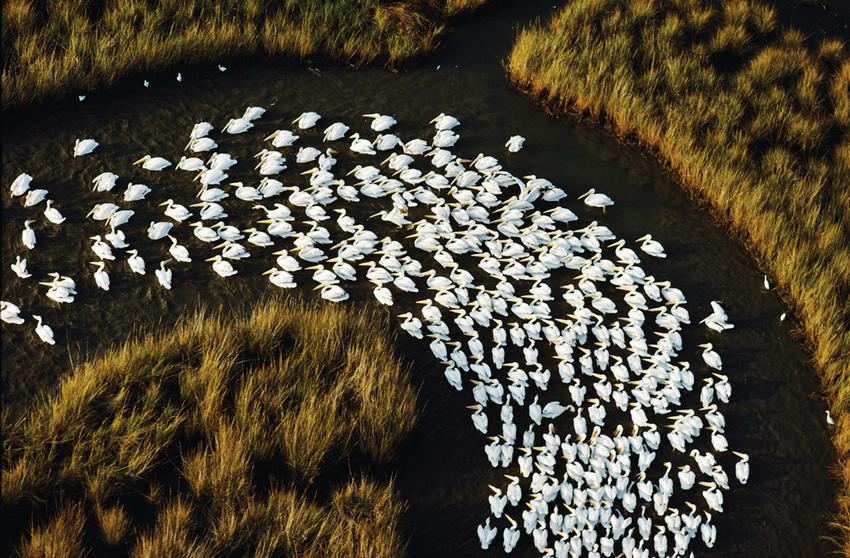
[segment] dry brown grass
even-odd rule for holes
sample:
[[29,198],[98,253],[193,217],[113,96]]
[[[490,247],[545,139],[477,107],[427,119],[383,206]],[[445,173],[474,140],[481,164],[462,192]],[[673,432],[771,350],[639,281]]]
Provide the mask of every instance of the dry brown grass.
[[75,92],[80,93],[109,86],[128,74],[161,71],[196,64],[213,63],[259,55],[283,57],[298,60],[314,56],[361,65],[377,60],[393,66],[414,56],[433,51],[448,28],[448,18],[481,5],[487,0],[402,0],[387,2],[380,0],[340,0],[320,2],[308,0],[230,0],[223,2],[200,0],[149,2],[145,0],[66,0],[54,2],[37,2],[30,0],[3,0],[2,19],[3,48],[2,103],[7,107]]
[[[839,458],[837,466],[840,483],[837,525],[850,526],[850,193],[850,61],[844,46],[832,39],[810,48],[799,31],[778,29],[772,8],[750,0],[725,1],[575,0],[546,23],[533,25],[519,33],[507,65],[512,80],[521,88],[542,99],[553,111],[598,117],[619,134],[648,146],[678,173],[688,191],[709,202],[762,265],[801,320],[836,424],[832,432]],[[843,528],[840,535],[843,552],[850,554],[850,529]]]
[[[376,482],[346,471],[365,471],[391,461],[416,419],[416,393],[392,347],[386,316],[372,310],[352,310],[332,304],[308,304],[287,299],[262,304],[243,317],[231,319],[202,314],[181,321],[173,330],[134,341],[83,364],[62,380],[57,391],[15,424],[3,426],[5,446],[2,470],[3,539],[22,556],[128,555],[132,556],[287,555],[310,556],[397,556],[405,546],[396,528],[403,508],[390,482]],[[345,474],[335,467],[347,459]]]

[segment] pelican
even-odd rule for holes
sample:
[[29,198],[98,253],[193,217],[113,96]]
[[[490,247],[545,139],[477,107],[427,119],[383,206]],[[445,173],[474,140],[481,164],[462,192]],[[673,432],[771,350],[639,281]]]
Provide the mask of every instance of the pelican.
[[253,127],[253,123],[246,119],[242,118],[235,119],[230,119],[221,131],[231,134],[237,134],[242,133]]
[[[190,141],[185,148],[197,153],[209,151],[218,147],[218,144],[212,138],[206,137],[200,137]],[[149,169],[152,170],[160,170],[158,169]],[[186,158],[184,156],[181,160]],[[183,167],[178,167],[179,168],[185,168]]]
[[144,199],[147,194],[151,192],[151,189],[146,185],[129,183],[123,197],[123,201],[136,201]]
[[361,139],[358,133],[355,133],[348,137],[353,140],[350,146],[350,150],[357,153],[361,154],[370,155],[375,155],[376,153],[375,149],[373,148],[372,143],[365,139]]
[[55,344],[53,329],[49,326],[42,323],[42,317],[38,315],[31,316],[37,321],[37,325],[35,331],[38,336],[42,341],[51,345]]
[[584,199],[585,204],[590,207],[596,207],[604,209],[609,206],[614,205],[613,200],[606,195],[601,193],[596,193],[595,189],[591,188],[586,192],[578,197],[578,199]]
[[155,274],[160,285],[167,290],[171,290],[172,277],[172,273],[171,269],[167,269],[164,265],[172,260],[170,259],[166,259],[160,263],[160,268],[155,270]]
[[156,171],[160,171],[166,168],[172,164],[171,162],[161,157],[153,157],[150,155],[146,155],[132,164],[134,165],[141,164],[145,170]]
[[345,137],[345,134],[349,131],[350,127],[341,122],[335,122],[326,128],[324,131],[323,141],[336,141]]
[[652,239],[651,235],[647,234],[642,237],[637,239],[637,242],[643,242],[640,246],[641,250],[650,255],[661,258],[666,258],[666,254],[662,245],[658,242]]
[[20,256],[16,256],[16,262],[10,265],[10,267],[16,275],[20,278],[28,278],[32,276],[27,269],[27,262],[26,258],[21,258]]
[[263,273],[263,275],[269,275],[269,281],[273,284],[281,288],[294,288],[296,284],[292,276],[289,272],[276,268],[272,268]]
[[138,255],[138,250],[132,249],[127,251],[129,255],[127,262],[132,272],[137,274],[144,275],[146,271],[145,268],[145,262],[143,258]]
[[102,260],[114,260],[115,256],[113,255],[111,247],[106,243],[102,240],[100,235],[96,235],[89,238],[95,241],[91,247],[92,251]]
[[11,195],[14,197],[23,195],[29,190],[30,184],[33,178],[32,176],[26,173],[22,173],[17,176],[10,186]]
[[710,343],[698,345],[698,346],[705,349],[702,353],[702,357],[705,362],[708,366],[717,370],[722,370],[722,362],[720,357],[718,353],[712,350],[714,346]]
[[13,303],[6,301],[0,301],[0,318],[3,322],[17,324],[24,323],[25,320],[19,316],[21,309]]
[[106,264],[102,261],[98,261],[96,262],[88,262],[91,264],[98,266],[98,270],[94,274],[94,278],[97,286],[101,289],[105,291],[109,291],[110,287],[110,279],[108,273],[104,269]]
[[301,137],[288,130],[277,130],[265,138],[265,141],[272,140],[272,146],[280,148],[290,146]]
[[46,189],[34,189],[27,192],[24,199],[23,203],[24,207],[30,207],[38,204],[43,201],[48,192]]
[[217,255],[213,257],[206,259],[207,262],[213,262],[212,269],[220,276],[225,278],[237,274],[237,272],[229,261],[223,260],[221,255]]
[[246,108],[246,109],[242,117],[244,120],[252,121],[260,118],[266,111],[263,107],[255,106],[250,106]]
[[321,117],[318,113],[311,111],[304,112],[298,117],[292,121],[293,124],[297,124],[299,129],[308,129],[314,126],[318,121]]
[[169,249],[169,253],[172,255],[173,259],[179,262],[191,262],[192,260],[190,256],[186,247],[179,244],[176,238],[170,235],[167,235],[169,239],[172,243]]
[[206,121],[202,121],[195,124],[194,125],[190,133],[190,139],[192,140],[204,137],[208,135],[214,128],[212,124]]
[[367,113],[362,116],[373,119],[370,126],[373,131],[381,132],[386,130],[397,124],[396,119],[388,115],[382,115],[378,113]]
[[36,220],[29,219],[24,222],[24,229],[22,232],[22,242],[24,246],[31,250],[35,248],[36,244],[36,236],[34,230],[30,227]]
[[748,464],[749,456],[743,453],[732,451],[733,454],[740,458],[740,462],[736,463],[735,470],[736,477],[741,484],[746,484],[748,480],[749,474],[749,462]]
[[44,214],[47,220],[55,224],[60,224],[66,220],[59,211],[55,208],[51,206],[53,200],[48,199],[46,202],[46,206],[44,210]]
[[162,221],[156,222],[152,221],[147,230],[147,235],[150,240],[159,240],[168,236],[173,224],[169,222]]
[[97,146],[98,148],[99,143],[93,139],[76,139],[74,148],[73,153],[73,157],[82,156],[91,153]]
[[458,119],[452,116],[447,115],[441,112],[439,115],[430,121],[430,123],[434,123],[437,130],[448,130],[457,126],[461,124]]
[[321,289],[321,298],[334,302],[340,302],[348,299],[349,295],[346,291],[337,285],[324,283],[319,285],[314,289]]
[[521,150],[525,141],[525,137],[518,135],[514,135],[509,138],[505,145],[509,152],[515,153]]
[[169,198],[168,200],[159,204],[161,206],[167,206],[163,213],[175,221],[182,222],[192,216],[192,214],[185,206],[174,203],[173,199]]
[[183,155],[178,162],[175,168],[191,172],[196,172],[201,171],[206,169],[204,162],[200,158],[194,157],[188,158]]

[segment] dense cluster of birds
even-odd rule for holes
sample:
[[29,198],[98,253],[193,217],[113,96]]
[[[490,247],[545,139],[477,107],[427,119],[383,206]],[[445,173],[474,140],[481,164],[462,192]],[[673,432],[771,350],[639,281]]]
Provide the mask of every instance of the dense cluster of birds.
[[[702,344],[702,363],[684,361],[682,329],[691,322],[685,293],[641,268],[643,258],[666,258],[665,248],[647,233],[633,248],[596,220],[577,227],[578,216],[566,206],[567,192],[543,177],[508,173],[494,156],[480,154],[469,160],[454,154],[459,119],[442,113],[432,120],[434,137],[404,140],[391,131],[398,122],[390,115],[366,113],[374,138],[362,137],[343,122],[331,122],[321,134],[322,149],[301,140],[322,118],[310,111],[269,135],[251,163],[258,178],[253,182],[227,182],[236,158],[216,148],[230,135],[248,133],[266,110],[249,106],[241,117],[229,119],[217,134],[210,122],[195,123],[179,162],[148,154],[134,162],[146,171],[193,175],[195,204],[161,201],[163,218],[148,225],[147,238],[169,244],[169,257],[153,268],[162,289],[172,288],[172,266],[194,261],[205,244],[212,271],[224,279],[238,274],[241,261],[261,251],[274,263],[264,274],[275,287],[293,289],[307,270],[320,297],[337,302],[350,298],[345,283],[369,281],[376,301],[389,306],[406,296],[415,310],[399,314],[401,328],[414,338],[426,340],[452,388],[471,392],[472,425],[483,434],[485,455],[493,467],[506,470],[504,486],[490,486],[489,515],[476,530],[482,549],[500,543],[509,554],[525,534],[542,556],[647,557],[686,556],[694,539],[712,547],[717,536],[712,517],[722,513],[731,454],[738,483],[748,482],[748,455],[729,451],[721,407],[730,401],[732,386],[711,343]],[[133,220],[133,205],[151,193],[150,186],[130,182],[117,197],[113,192],[120,177],[105,171],[92,178],[93,189],[105,196],[85,217],[105,224],[105,234],[91,236],[92,278],[99,289],[110,290],[110,273],[121,273],[120,258],[132,274],[147,275],[147,260],[128,244],[123,228]],[[387,201],[388,205],[368,218],[385,222],[404,234],[379,237],[366,222],[358,222],[346,209],[365,199]],[[76,281],[55,271],[46,282],[46,296],[61,305],[75,301]],[[11,194],[34,208],[47,198],[47,190],[32,187],[33,177],[23,172],[11,185]],[[733,327],[720,302],[712,301],[712,313],[700,322],[718,334]],[[589,212],[601,214],[615,202],[592,188],[577,197]],[[248,228],[225,221],[234,204],[248,204],[258,217]],[[287,184],[276,178],[294,162],[305,178],[301,185]],[[29,251],[36,248],[35,219],[25,221],[21,242]],[[3,322],[24,323],[20,307],[2,302]],[[337,173],[337,150],[346,150],[361,163]],[[94,152],[99,142],[83,138],[72,147],[75,158]],[[58,226],[66,219],[48,198],[43,218]],[[53,331],[35,314],[37,337],[54,344]],[[11,267],[22,281],[30,277],[26,259],[19,256]],[[514,135],[504,145],[511,153],[522,149],[524,138]]]

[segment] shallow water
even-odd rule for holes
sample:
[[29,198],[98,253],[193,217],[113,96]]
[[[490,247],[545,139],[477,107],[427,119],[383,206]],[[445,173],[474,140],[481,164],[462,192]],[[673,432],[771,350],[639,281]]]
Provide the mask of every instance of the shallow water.
[[[776,295],[763,289],[761,271],[709,216],[692,204],[658,164],[587,125],[549,119],[534,101],[509,88],[499,61],[509,50],[516,26],[552,8],[548,2],[487,9],[477,19],[463,24],[441,52],[424,60],[420,68],[396,74],[377,69],[320,68],[320,74],[267,62],[218,70],[184,71],[181,85],[170,75],[153,76],[148,90],[135,78],[106,94],[90,95],[83,103],[69,102],[4,119],[2,184],[8,185],[19,172],[30,172],[69,219],[59,229],[38,216],[36,250],[27,255],[33,278],[21,282],[7,265],[26,250],[19,244],[23,220],[35,213],[3,193],[2,298],[20,304],[25,314],[40,313],[56,333],[57,345],[51,348],[35,339],[30,321],[23,326],[2,325],[3,404],[20,412],[33,397],[55,383],[60,371],[89,354],[126,338],[133,332],[172,323],[180,314],[199,305],[234,308],[278,290],[258,274],[270,266],[272,256],[252,257],[230,281],[216,277],[204,263],[174,264],[174,289],[166,292],[156,284],[152,269],[167,256],[167,242],[149,242],[141,228],[162,213],[156,202],[171,197],[184,203],[196,190],[174,184],[174,174],[146,172],[130,164],[147,152],[177,162],[193,122],[206,119],[220,126],[252,104],[269,110],[250,133],[222,138],[220,145],[242,162],[259,149],[261,138],[307,109],[323,114],[319,127],[301,134],[303,142],[319,146],[321,128],[338,119],[362,132],[369,128],[361,114],[375,111],[396,116],[401,138],[430,137],[429,119],[443,111],[462,120],[456,151],[472,159],[478,152],[496,155],[510,172],[548,177],[570,195],[564,202],[586,222],[595,218],[629,241],[649,232],[665,246],[669,258],[641,264],[650,274],[670,280],[686,293],[694,322],[709,314],[709,300],[722,300],[736,329],[719,335],[704,329],[687,346],[707,339],[716,345],[733,386],[733,400],[724,410],[730,447],[751,455],[750,483],[725,492],[725,512],[715,519],[719,539],[712,553],[692,544],[698,556],[816,556],[826,551],[820,540],[834,489],[826,470],[834,457],[825,427],[816,376],[792,334],[793,320],[778,321],[785,309]],[[479,552],[474,526],[487,516],[487,483],[503,484],[501,474],[489,466],[464,406],[473,403],[469,390],[457,394],[448,385],[425,345],[400,334],[399,347],[414,364],[411,372],[422,385],[423,419],[399,461],[398,483],[410,506],[407,524],[412,556],[473,555]],[[110,194],[91,192],[90,179],[106,169],[154,189],[147,202],[119,203],[138,212],[124,229],[130,243],[146,257],[148,276],[130,278],[123,261],[109,266],[112,288],[108,294],[94,288],[89,235],[104,233],[102,224],[80,219],[95,202],[118,198],[124,182]],[[32,286],[53,270],[75,277],[80,292],[75,303],[59,307]],[[604,215],[583,210],[575,197],[591,186],[610,195],[617,204]],[[71,149],[76,138],[95,137],[102,145],[91,155],[72,160]],[[508,155],[502,144],[514,133],[528,138],[523,152]],[[193,253],[205,253],[183,225],[173,229]],[[388,204],[363,200],[356,215],[372,213]],[[354,300],[372,299],[367,289],[350,289]],[[519,551],[535,556],[526,536]],[[351,159],[341,155],[338,168],[349,168]],[[299,284],[310,285],[308,272],[299,273]],[[392,234],[391,228],[376,226],[379,234]],[[295,180],[293,163],[285,176]],[[232,219],[248,213],[230,212]]]

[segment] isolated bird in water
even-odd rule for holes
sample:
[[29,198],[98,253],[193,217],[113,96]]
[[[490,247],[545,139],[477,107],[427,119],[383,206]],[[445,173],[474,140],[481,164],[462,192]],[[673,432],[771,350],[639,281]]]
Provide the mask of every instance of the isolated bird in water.
[[74,157],[81,156],[91,153],[99,144],[96,140],[92,139],[84,139],[82,140],[76,139],[73,154]]
[[525,138],[519,135],[514,135],[509,138],[505,145],[508,149],[508,151],[513,153],[517,152],[521,150],[525,141]]

